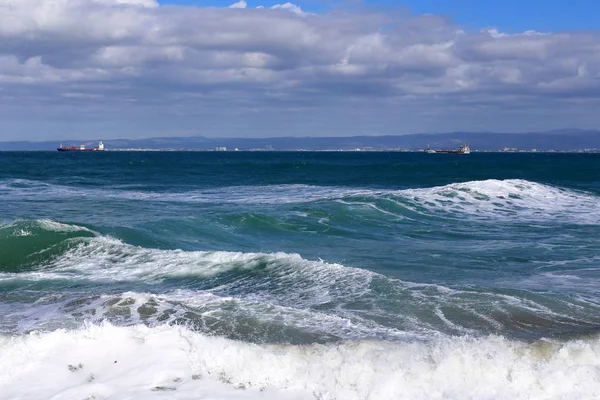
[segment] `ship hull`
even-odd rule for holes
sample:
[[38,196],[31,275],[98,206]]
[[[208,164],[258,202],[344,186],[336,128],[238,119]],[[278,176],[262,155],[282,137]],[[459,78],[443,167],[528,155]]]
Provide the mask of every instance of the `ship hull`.
[[449,154],[470,154],[470,152],[463,151],[457,150],[435,150],[434,153]]
[[425,150],[426,153],[433,154],[470,154],[470,147],[466,145],[464,145],[454,150],[438,150],[430,149],[428,146]]
[[79,149],[61,148],[57,148],[57,151],[62,152],[85,152],[98,151],[98,149],[85,149],[83,150]]

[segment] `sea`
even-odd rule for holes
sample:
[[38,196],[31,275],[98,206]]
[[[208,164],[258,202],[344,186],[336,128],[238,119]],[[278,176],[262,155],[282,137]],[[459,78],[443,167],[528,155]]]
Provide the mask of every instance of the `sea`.
[[320,400],[451,399],[600,399],[600,154],[524,153],[473,153],[469,155],[387,152],[0,152],[0,400],[200,399],[313,399]]

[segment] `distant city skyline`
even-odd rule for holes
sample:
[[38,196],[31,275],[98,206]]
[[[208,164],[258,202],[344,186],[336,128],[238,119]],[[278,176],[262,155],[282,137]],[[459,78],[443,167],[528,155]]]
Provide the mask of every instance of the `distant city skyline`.
[[520,1],[488,2],[429,0],[310,0],[292,3],[283,1],[149,0],[0,0],[0,141],[136,138],[165,136],[250,137],[384,135],[462,131],[526,132],[567,128],[600,129],[600,23],[593,17],[600,14],[600,3],[585,0],[536,2]]

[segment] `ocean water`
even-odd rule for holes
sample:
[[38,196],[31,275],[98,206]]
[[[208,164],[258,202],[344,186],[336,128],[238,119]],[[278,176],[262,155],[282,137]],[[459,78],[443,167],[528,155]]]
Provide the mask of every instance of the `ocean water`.
[[100,153],[0,152],[0,399],[346,399],[600,399],[600,154],[487,154],[455,155],[406,153],[252,152],[106,152]]

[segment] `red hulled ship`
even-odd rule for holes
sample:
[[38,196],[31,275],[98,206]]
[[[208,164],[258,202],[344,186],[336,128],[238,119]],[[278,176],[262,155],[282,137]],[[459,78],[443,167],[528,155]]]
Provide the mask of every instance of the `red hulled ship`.
[[61,145],[56,149],[60,152],[75,151],[73,152],[90,151],[102,151],[105,149],[102,141],[100,141],[97,147],[90,148],[86,148],[85,145],[80,145],[79,147],[73,146],[69,147]]

